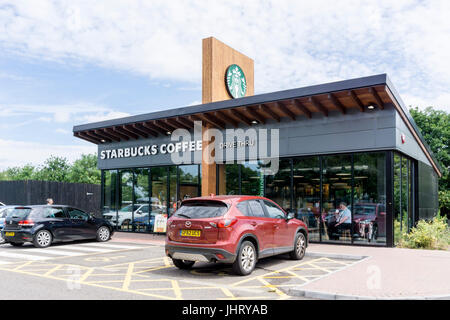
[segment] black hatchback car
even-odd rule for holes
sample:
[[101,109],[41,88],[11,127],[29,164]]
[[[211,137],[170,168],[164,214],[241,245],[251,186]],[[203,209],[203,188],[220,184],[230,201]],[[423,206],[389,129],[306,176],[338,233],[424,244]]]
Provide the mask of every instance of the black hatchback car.
[[113,226],[107,220],[95,217],[81,210],[67,206],[59,205],[40,205],[36,206],[24,206],[16,207],[7,215],[2,233],[6,243],[9,243],[14,246],[20,246],[27,242],[31,242],[37,247],[42,248],[50,246],[53,242],[62,241],[68,241],[88,239],[95,239],[102,242],[109,240],[114,232]]

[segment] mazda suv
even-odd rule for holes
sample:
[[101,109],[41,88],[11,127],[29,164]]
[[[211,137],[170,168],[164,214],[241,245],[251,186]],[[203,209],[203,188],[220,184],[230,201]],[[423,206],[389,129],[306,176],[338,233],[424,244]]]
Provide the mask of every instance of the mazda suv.
[[181,269],[190,269],[196,261],[205,262],[218,262],[232,264],[234,272],[240,275],[248,275],[253,271],[258,259],[289,252],[291,259],[301,260],[304,256],[308,241],[308,232],[306,224],[302,221],[294,218],[294,213],[287,214],[284,210],[273,201],[263,197],[255,196],[216,196],[195,198],[184,200],[178,210],[167,220],[166,255],[171,258],[175,266]]

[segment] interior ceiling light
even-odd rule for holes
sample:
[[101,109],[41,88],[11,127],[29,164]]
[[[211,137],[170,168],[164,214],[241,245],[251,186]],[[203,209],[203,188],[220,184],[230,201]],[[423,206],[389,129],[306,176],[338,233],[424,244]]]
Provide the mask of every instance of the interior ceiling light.
[[371,104],[366,107],[370,110],[372,110],[376,107],[372,104]]
[[103,139],[100,141],[103,143],[107,142]]
[[166,133],[167,135],[171,135],[172,132],[171,131],[167,131]]
[[258,124],[258,121],[256,120],[252,120],[251,123],[254,124]]

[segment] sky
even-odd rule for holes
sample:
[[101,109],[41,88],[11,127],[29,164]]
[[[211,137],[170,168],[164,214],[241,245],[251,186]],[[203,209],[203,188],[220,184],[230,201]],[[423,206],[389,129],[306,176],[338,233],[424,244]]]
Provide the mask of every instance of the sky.
[[413,1],[401,0],[391,1],[319,0],[311,1],[263,0],[229,1],[179,0],[164,1],[102,0],[96,1],[70,0],[0,1],[0,169],[28,164],[41,165],[50,155],[66,157],[71,163],[83,154],[96,152],[96,145],[73,137],[72,130],[75,125],[201,103],[201,59],[202,39],[212,36],[255,60],[255,94],[283,90],[383,73],[387,73],[406,105],[424,108],[430,105],[450,113],[450,0]]

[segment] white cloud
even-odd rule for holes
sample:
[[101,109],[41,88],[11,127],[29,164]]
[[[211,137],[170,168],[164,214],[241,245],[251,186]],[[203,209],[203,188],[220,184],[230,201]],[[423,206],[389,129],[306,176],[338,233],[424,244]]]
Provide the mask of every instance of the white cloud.
[[[387,72],[408,105],[419,102],[426,105],[431,102],[449,106],[450,102],[447,92],[450,85],[450,43],[448,39],[450,32],[450,1],[387,0],[377,1],[341,0],[290,1],[286,0],[266,1],[207,1],[200,0],[178,1],[114,1],[31,1],[0,1],[0,44],[4,49],[23,55],[54,60],[64,63],[93,63],[103,66],[146,75],[152,79],[164,81],[183,80],[198,86],[201,80],[201,38],[213,36],[255,59],[255,90],[259,93]],[[54,119],[62,122],[67,120],[67,114],[53,114]]]
[[[116,111],[104,106],[87,103],[75,103],[77,104],[61,105],[0,105],[0,119],[11,117],[25,117],[29,119],[26,123],[36,121],[50,122],[62,124],[70,124],[75,123],[79,124],[83,123],[101,121],[128,116],[131,114],[124,112]],[[13,124],[16,126],[21,124],[22,122],[17,123],[19,124]],[[4,126],[9,126],[6,121]]]
[[22,166],[29,163],[36,166],[38,165],[42,165],[46,159],[53,155],[54,156],[65,157],[70,163],[81,157],[81,154],[88,154],[97,152],[97,147],[94,145],[86,142],[80,141],[80,145],[54,145],[21,141],[8,140],[0,139],[0,150],[2,150],[0,157],[0,170],[6,169],[7,167]]
[[65,134],[69,134],[72,132],[70,131],[62,128],[59,128],[55,129],[56,134],[57,133]]

